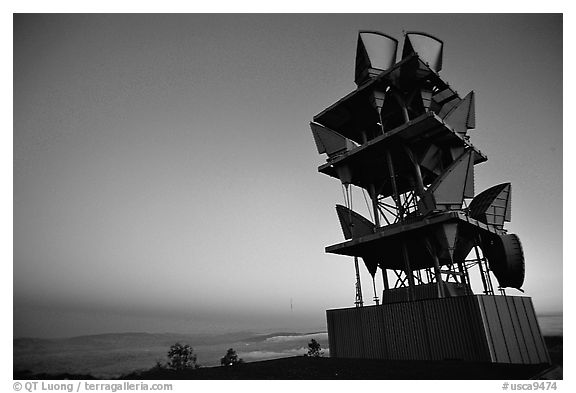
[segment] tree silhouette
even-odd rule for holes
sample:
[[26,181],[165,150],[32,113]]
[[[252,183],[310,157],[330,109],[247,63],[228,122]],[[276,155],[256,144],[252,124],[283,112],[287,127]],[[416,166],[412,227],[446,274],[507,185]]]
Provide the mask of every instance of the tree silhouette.
[[320,357],[323,355],[323,351],[321,351],[321,347],[319,343],[314,339],[311,339],[310,343],[308,343],[309,350],[308,351],[307,356],[314,357]]
[[189,345],[184,345],[177,343],[170,347],[168,354],[169,361],[167,364],[168,367],[172,369],[177,370],[194,369],[200,367],[196,364],[197,360],[197,355],[193,353],[193,348]]
[[232,366],[238,364],[243,363],[243,359],[239,358],[236,352],[233,348],[229,348],[227,351],[226,355],[222,358],[221,359],[221,365],[224,366]]

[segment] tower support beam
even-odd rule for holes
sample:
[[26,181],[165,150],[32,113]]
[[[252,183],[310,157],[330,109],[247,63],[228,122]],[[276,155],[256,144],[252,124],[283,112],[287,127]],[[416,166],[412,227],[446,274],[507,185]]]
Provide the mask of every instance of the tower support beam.
[[407,245],[406,241],[403,241],[402,245],[402,249],[405,268],[405,272],[407,277],[408,283],[408,300],[413,302],[414,298],[414,287],[415,285],[411,267],[410,262]]
[[397,208],[399,221],[403,221],[404,214],[403,209],[402,203],[401,203],[398,191],[395,175],[394,167],[392,158],[390,150],[386,149],[385,153],[386,159],[390,180],[394,200]]

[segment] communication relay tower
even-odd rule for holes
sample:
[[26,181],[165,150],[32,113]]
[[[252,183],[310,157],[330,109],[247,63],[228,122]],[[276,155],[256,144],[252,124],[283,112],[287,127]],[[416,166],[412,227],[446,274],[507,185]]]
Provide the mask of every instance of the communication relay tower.
[[[396,61],[398,42],[395,38],[375,31],[360,31],[358,35],[355,74],[356,89],[314,117],[310,125],[319,154],[327,154],[327,162],[318,168],[319,172],[339,180],[343,187],[344,205],[336,205],[336,212],[345,238],[344,242],[326,247],[328,253],[353,257],[356,271],[355,307],[327,311],[330,356],[341,358],[436,360],[454,359],[502,363],[537,364],[550,362],[530,297],[506,295],[505,288],[521,290],[524,280],[524,256],[518,235],[506,233],[505,224],[511,220],[511,183],[502,183],[475,194],[474,167],[488,158],[470,142],[468,131],[475,128],[475,96],[473,91],[462,97],[438,75],[442,68],[443,42],[427,33],[405,32],[400,61]],[[358,260],[361,260],[372,277],[375,305],[366,306],[362,298]],[[352,196],[354,186],[363,192],[371,220],[354,211]],[[482,286],[482,294],[473,294],[470,277],[476,273]],[[381,272],[383,290],[379,299],[376,289],[378,268]],[[492,276],[496,279],[497,288],[495,292]]]

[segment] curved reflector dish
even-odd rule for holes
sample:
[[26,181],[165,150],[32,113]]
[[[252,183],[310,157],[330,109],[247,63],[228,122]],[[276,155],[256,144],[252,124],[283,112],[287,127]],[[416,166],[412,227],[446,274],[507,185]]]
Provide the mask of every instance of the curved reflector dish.
[[411,33],[406,33],[405,38],[402,56],[403,59],[413,53],[417,53],[420,59],[427,63],[430,68],[436,72],[439,72],[442,68],[443,45],[442,41],[428,34],[424,33],[410,32]]
[[382,33],[369,31],[361,31],[358,36],[355,73],[355,82],[359,85],[369,78],[374,76],[383,71],[393,66],[395,62],[398,42],[397,40]]
[[482,249],[488,259],[490,268],[496,277],[500,286],[521,289],[525,278],[525,266],[523,250],[518,236],[514,234],[508,234],[504,235],[497,235],[483,242]]
[[478,194],[471,202],[469,208],[469,216],[483,223],[493,225],[502,230],[505,223],[511,220],[511,183],[504,183],[492,187]]

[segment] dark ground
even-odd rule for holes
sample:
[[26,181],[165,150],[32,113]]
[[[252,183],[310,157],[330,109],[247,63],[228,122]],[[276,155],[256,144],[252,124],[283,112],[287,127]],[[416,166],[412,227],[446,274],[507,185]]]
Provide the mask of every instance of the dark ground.
[[563,336],[545,336],[544,339],[553,365],[558,365],[563,366]]
[[305,379],[315,380],[328,379],[354,379],[369,380],[373,379],[414,380],[446,380],[450,379],[469,380],[499,380],[503,379],[522,380],[528,379],[546,369],[548,365],[538,365],[534,366],[474,363],[465,363],[454,361],[440,362],[418,361],[392,361],[356,359],[313,358],[307,357],[294,357],[241,364],[230,367],[219,367],[203,368],[182,372],[176,372],[172,370],[159,370],[127,375],[123,379],[149,379],[156,380],[167,379],[171,380],[184,379],[216,380],[235,379],[261,380],[266,379],[296,380]]
[[[259,380],[352,379],[372,380],[377,379],[390,380],[526,380],[537,376],[540,380],[542,375],[551,365],[519,365],[463,362],[455,361],[434,362],[428,361],[401,361],[354,359],[312,358],[301,356],[240,364],[232,367],[209,367],[186,371],[178,371],[163,369],[153,369],[126,375],[121,379],[138,380]],[[563,336],[545,337],[545,339],[555,371],[553,379],[562,379],[563,354],[562,350]],[[14,374],[14,379],[93,379],[88,375],[44,375],[35,375],[17,370]]]

